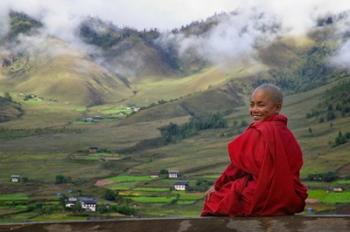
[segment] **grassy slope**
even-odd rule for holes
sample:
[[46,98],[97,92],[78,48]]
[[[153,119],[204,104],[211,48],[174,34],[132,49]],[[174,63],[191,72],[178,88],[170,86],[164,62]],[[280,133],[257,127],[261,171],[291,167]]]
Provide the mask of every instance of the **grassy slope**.
[[174,99],[194,93],[194,92],[203,91],[216,86],[222,85],[225,81],[251,75],[262,71],[267,67],[257,64],[243,64],[230,67],[220,67],[216,66],[205,69],[192,75],[181,78],[167,79],[156,81],[153,79],[145,79],[135,83],[135,89],[137,90],[137,94],[127,100],[127,102],[139,105],[148,105],[161,99],[166,100]]
[[[306,112],[317,105],[325,91],[333,85],[331,84],[304,93],[290,96],[286,98],[285,104],[283,112],[289,116],[289,125],[297,137],[303,149],[304,153],[305,164],[302,173],[305,176],[310,173],[332,171],[336,171],[337,169],[350,162],[350,157],[346,156],[350,145],[349,143],[333,148],[327,143],[334,140],[339,130],[346,131],[350,131],[350,117],[336,119],[333,123],[333,127],[330,129],[330,122],[319,123],[312,119],[307,120],[305,116]],[[142,170],[155,171],[161,167],[171,167],[175,166],[189,174],[194,170],[193,174],[207,174],[218,173],[226,165],[222,162],[227,162],[226,151],[226,143],[232,138],[220,136],[225,130],[203,132],[198,136],[187,139],[177,144],[173,144],[146,152],[146,156],[155,153],[159,153],[164,155],[150,163],[146,163],[133,168],[137,173]],[[241,107],[238,111],[228,116],[231,122],[234,120],[249,120],[247,113],[247,107]],[[313,136],[307,131],[310,126],[313,131]]]
[[[124,83],[105,69],[92,61],[78,51],[68,47],[67,45],[58,40],[52,39],[48,39],[42,42],[42,47],[34,52],[29,58],[25,57],[20,57],[8,67],[1,69],[2,75],[0,78],[1,85],[0,90],[28,94],[35,94],[44,98],[77,105],[89,105],[119,101],[127,97],[132,95],[132,91],[126,87]],[[50,48],[53,54],[46,54]]]
[[[49,133],[44,136],[37,135],[9,140],[1,142],[1,150],[5,152],[19,152],[23,150],[29,152],[41,151],[52,152],[62,151],[71,152],[93,145],[114,149],[118,149],[132,146],[141,140],[159,137],[159,132],[157,128],[170,122],[183,123],[188,119],[188,114],[181,109],[174,108],[174,102],[159,105],[144,111],[139,112],[123,121],[108,120],[89,125],[79,124],[73,122],[81,116],[81,109],[67,105],[44,101],[39,103],[25,103],[26,114],[21,119],[0,124],[4,128],[41,128],[50,127],[74,129],[79,131],[64,131],[60,133]],[[350,161],[345,155],[349,145],[345,144],[333,149],[328,145],[328,141],[333,141],[339,130],[350,131],[349,124],[349,118],[336,119],[333,123],[333,128],[329,127],[329,122],[319,123],[312,119],[308,120],[304,117],[308,111],[317,105],[320,99],[330,84],[304,93],[286,97],[284,111],[289,117],[289,123],[303,147],[305,158],[305,167],[303,171],[304,175],[313,172],[321,172],[331,170],[335,170]],[[187,139],[181,142],[156,149],[137,152],[134,159],[140,159],[141,163],[150,159],[157,154],[153,161],[132,168],[137,172],[150,170],[155,171],[162,167],[176,166],[181,169],[188,170],[194,173],[210,174],[219,172],[223,167],[227,159],[225,152],[225,144],[232,138],[220,136],[227,129],[204,132],[195,137]],[[227,117],[231,123],[235,120],[250,120],[246,115],[247,107],[236,107],[234,112]],[[309,126],[313,129],[312,137],[308,131]],[[184,99],[184,103],[191,100],[191,96]],[[189,157],[194,162],[188,162]],[[229,103],[224,107],[230,107]],[[163,116],[159,116],[163,110]],[[197,105],[201,105],[200,101]]]

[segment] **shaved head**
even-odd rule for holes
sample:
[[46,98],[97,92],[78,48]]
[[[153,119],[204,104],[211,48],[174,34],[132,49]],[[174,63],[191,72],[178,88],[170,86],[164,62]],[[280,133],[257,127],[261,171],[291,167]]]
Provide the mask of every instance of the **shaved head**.
[[259,91],[263,91],[268,94],[273,102],[278,104],[282,104],[283,102],[283,95],[281,89],[277,86],[273,84],[266,83],[257,87],[253,92],[253,94]]
[[283,95],[279,87],[272,84],[262,84],[255,89],[252,94],[251,99],[249,111],[251,116],[254,121],[261,121],[266,119],[273,115],[278,114],[281,110],[283,99]]

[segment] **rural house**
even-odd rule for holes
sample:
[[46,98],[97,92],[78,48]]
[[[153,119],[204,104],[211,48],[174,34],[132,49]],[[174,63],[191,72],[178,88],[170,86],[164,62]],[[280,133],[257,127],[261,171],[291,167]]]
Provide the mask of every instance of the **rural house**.
[[11,182],[16,183],[22,182],[21,181],[21,176],[19,175],[11,175]]
[[180,182],[176,182],[174,185],[174,189],[178,191],[185,191],[188,187],[188,181],[178,181]]
[[78,199],[75,197],[70,197],[66,200],[65,205],[66,208],[70,208],[74,207],[77,202]]
[[179,176],[179,171],[177,170],[168,170],[168,177],[171,178],[178,178]]
[[66,207],[69,208],[73,208],[77,203],[78,201],[80,204],[82,209],[87,210],[85,211],[90,211],[95,212],[96,210],[97,201],[95,198],[91,197],[69,197],[65,204]]
[[95,198],[91,197],[79,197],[79,202],[80,200],[81,207],[87,211],[91,211],[94,212],[96,211],[96,207],[97,201]]
[[88,152],[91,153],[95,153],[99,151],[99,147],[95,146],[91,146],[88,148]]

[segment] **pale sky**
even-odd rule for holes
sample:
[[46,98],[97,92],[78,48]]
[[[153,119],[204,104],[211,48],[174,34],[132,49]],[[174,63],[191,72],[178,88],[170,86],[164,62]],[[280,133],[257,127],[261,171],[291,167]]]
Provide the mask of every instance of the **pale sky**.
[[314,17],[315,14],[331,12],[335,13],[343,10],[350,9],[350,0],[338,0],[334,1],[324,0],[0,0],[0,15],[4,15],[10,8],[43,18],[46,23],[60,27],[64,24],[74,23],[83,17],[88,16],[97,16],[121,26],[130,26],[139,29],[156,27],[162,30],[170,29],[189,23],[194,20],[204,19],[216,13],[225,12],[252,7],[263,9],[268,13],[276,15],[281,18],[285,24],[294,27],[302,27],[307,26],[310,22],[310,17]]

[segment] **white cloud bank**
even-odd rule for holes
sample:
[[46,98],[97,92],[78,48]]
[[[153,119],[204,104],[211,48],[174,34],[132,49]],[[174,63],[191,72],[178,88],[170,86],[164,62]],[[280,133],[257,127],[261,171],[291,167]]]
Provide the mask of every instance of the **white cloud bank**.
[[331,13],[337,13],[345,10],[350,9],[350,1],[346,0],[338,0],[334,2],[327,0],[284,0],[282,1],[270,0],[176,0],[0,0],[0,10],[2,13],[11,9],[22,11],[31,15],[42,18],[45,23],[53,32],[57,33],[67,30],[83,17],[90,16],[97,16],[104,20],[107,20],[121,26],[130,26],[139,29],[155,27],[164,30],[175,28],[195,20],[205,19],[215,13],[230,12],[239,9],[250,8],[254,7],[271,15],[279,17],[285,26],[296,32],[299,32],[312,26],[314,17],[320,14]]
[[[6,33],[8,26],[8,20],[7,15],[10,9],[24,12],[41,20],[45,26],[45,33],[56,36],[72,43],[76,42],[74,31],[81,21],[88,16],[97,17],[120,26],[129,26],[140,30],[144,29],[157,28],[164,32],[190,23],[195,20],[202,20],[216,13],[237,11],[242,12],[240,15],[220,24],[205,38],[184,38],[181,42],[181,50],[185,51],[187,47],[196,47],[199,54],[207,57],[218,62],[226,56],[235,57],[252,52],[257,39],[266,39],[273,38],[274,34],[269,34],[256,28],[258,24],[267,24],[271,22],[279,22],[281,33],[302,34],[315,26],[315,20],[321,15],[340,13],[350,9],[350,0],[331,1],[327,0],[285,0],[281,1],[271,0],[153,0],[0,0],[0,36]],[[344,52],[348,55],[348,48],[339,50],[338,57],[344,57]],[[257,13],[265,15],[260,19],[256,19]]]

